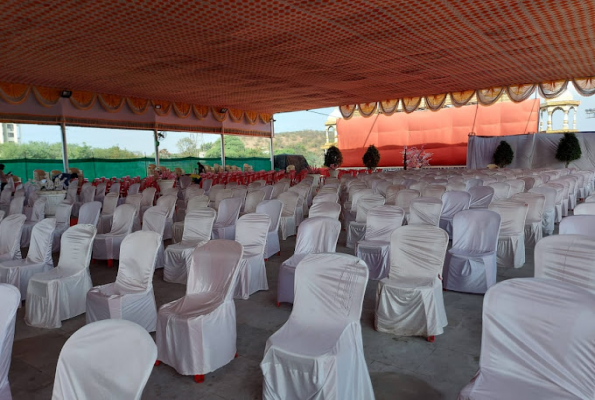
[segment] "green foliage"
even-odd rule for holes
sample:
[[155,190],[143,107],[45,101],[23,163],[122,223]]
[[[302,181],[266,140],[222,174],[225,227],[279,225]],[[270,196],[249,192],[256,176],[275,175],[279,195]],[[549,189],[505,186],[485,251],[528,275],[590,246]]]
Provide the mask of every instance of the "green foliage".
[[304,156],[310,166],[314,167],[323,165],[324,161],[324,152],[322,147],[326,142],[326,135],[324,131],[310,130],[304,130],[300,131],[280,133],[275,135],[274,142],[274,154],[295,154]]
[[514,153],[510,145],[505,141],[501,141],[495,151],[493,156],[493,160],[494,164],[498,165],[498,167],[502,168],[512,163],[514,157]]
[[565,162],[565,166],[568,167],[569,163],[580,158],[582,153],[580,145],[578,139],[574,133],[564,133],[564,136],[560,139],[555,156],[557,160]]
[[340,149],[335,146],[330,146],[332,147],[329,147],[325,155],[324,161],[324,165],[328,167],[329,167],[334,164],[336,168],[340,167],[343,161],[342,153],[341,153]]
[[[62,159],[62,150],[61,143],[38,142],[34,141],[25,143],[8,143],[0,144],[0,158],[5,160],[26,158],[31,159]],[[143,157],[142,153],[122,149],[117,145],[107,148],[94,148],[84,143],[82,145],[74,144],[68,144],[69,159],[97,158],[116,159],[134,158]]]
[[378,150],[374,145],[370,145],[366,151],[363,157],[363,162],[366,167],[371,170],[372,170],[376,169],[379,163],[380,159],[380,154]]
[[178,149],[178,157],[198,157],[201,150],[202,140],[202,134],[196,133],[190,133],[189,135],[184,137],[177,141],[176,146]]

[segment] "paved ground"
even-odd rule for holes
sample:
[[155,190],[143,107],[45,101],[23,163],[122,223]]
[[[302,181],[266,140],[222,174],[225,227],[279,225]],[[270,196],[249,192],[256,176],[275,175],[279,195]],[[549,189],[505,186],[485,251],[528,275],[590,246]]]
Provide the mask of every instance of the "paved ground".
[[[376,282],[370,281],[366,291],[362,316],[362,330],[365,355],[377,399],[422,400],[456,399],[459,391],[473,377],[478,367],[481,338],[481,315],[483,296],[450,292],[445,292],[444,297],[449,324],[443,335],[437,337],[434,343],[415,337],[397,337],[377,332],[373,328]],[[171,367],[164,365],[154,368],[144,392],[143,399],[260,399],[262,395],[262,375],[259,367],[267,338],[283,325],[292,310],[288,303],[276,308],[277,275],[280,264],[294,252],[295,236],[282,243],[282,255],[273,257],[266,263],[270,290],[257,293],[248,300],[237,300],[238,358],[219,370],[205,376],[205,383],[196,384],[192,377],[178,375]],[[85,315],[63,322],[62,328],[54,330],[32,328],[24,324],[24,307],[18,311],[12,362],[9,376],[14,400],[50,399],[58,356],[63,345],[70,335],[85,324]],[[157,270],[154,279],[154,289],[158,306],[183,296],[186,286],[164,282],[162,270]],[[114,282],[117,272],[116,268],[108,269],[104,262],[90,266],[94,285]],[[500,270],[497,279],[533,276],[533,256],[528,252],[526,266],[517,270]],[[337,252],[352,253],[344,245],[346,239],[342,233]]]

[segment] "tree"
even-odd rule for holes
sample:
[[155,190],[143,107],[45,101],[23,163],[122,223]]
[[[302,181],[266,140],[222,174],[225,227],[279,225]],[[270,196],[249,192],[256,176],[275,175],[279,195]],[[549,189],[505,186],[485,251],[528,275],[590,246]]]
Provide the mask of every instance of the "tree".
[[498,165],[499,168],[503,168],[508,165],[512,163],[514,157],[514,153],[510,145],[505,141],[501,141],[495,151],[493,156],[493,160],[494,164]]
[[330,167],[332,164],[336,168],[340,167],[343,161],[342,153],[341,153],[340,149],[335,146],[330,146],[325,154],[324,163],[325,166]]
[[560,161],[565,162],[565,167],[567,168],[570,162],[576,160],[580,158],[582,153],[580,145],[578,139],[574,133],[564,133],[564,136],[560,140],[557,149],[556,153],[555,158]]
[[178,155],[184,157],[198,157],[200,152],[203,140],[203,135],[198,133],[191,133],[187,136],[177,141],[176,145],[179,151]]
[[380,154],[378,150],[374,145],[370,145],[366,151],[363,157],[363,162],[366,167],[370,170],[372,170],[376,169],[379,163],[380,159]]
[[[246,157],[246,151],[245,146],[243,142],[239,137],[230,135],[225,137],[225,158],[241,158]],[[213,142],[213,146],[208,150],[206,151],[205,156],[207,158],[221,158],[221,139],[217,139],[217,140]]]

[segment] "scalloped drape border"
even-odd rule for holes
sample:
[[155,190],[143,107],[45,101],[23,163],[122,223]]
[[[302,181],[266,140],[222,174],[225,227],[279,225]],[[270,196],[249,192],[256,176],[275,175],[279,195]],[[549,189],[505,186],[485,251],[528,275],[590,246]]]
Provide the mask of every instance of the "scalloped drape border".
[[[493,105],[505,91],[513,102],[521,102],[527,99],[537,90],[541,96],[547,99],[555,98],[565,91],[570,81],[579,94],[586,96],[595,95],[595,77],[587,77],[585,78],[575,78],[568,80],[555,80],[534,84],[517,84],[505,86],[497,86],[485,89],[461,91],[423,97],[426,107],[434,112],[442,108],[448,96],[450,96],[451,102],[456,108],[466,105],[475,95],[479,104],[486,106]],[[397,107],[401,102],[404,112],[410,113],[418,109],[421,104],[422,97],[405,97],[405,98],[368,103],[345,105],[338,106],[343,119],[350,119],[357,109],[364,118],[379,112],[389,115],[397,111]]]

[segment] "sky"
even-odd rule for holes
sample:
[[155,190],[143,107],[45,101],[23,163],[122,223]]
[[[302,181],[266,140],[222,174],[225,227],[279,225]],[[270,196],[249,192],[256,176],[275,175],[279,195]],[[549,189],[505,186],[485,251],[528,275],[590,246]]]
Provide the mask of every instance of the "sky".
[[[67,142],[80,144],[84,142],[93,147],[101,147],[105,148],[117,145],[132,151],[139,151],[148,155],[154,153],[154,145],[151,131],[140,131],[92,128],[67,127]],[[304,130],[324,130],[324,124],[328,116],[335,108],[330,108],[275,114],[274,128],[276,133]],[[60,126],[25,125],[24,123],[21,127],[21,141],[26,142],[35,141],[60,142]],[[570,83],[568,89],[573,95],[574,99],[581,101],[577,117],[577,126],[580,131],[595,131],[595,118],[587,119],[585,109],[595,108],[595,97],[581,97]],[[177,152],[176,142],[188,134],[179,132],[168,132],[166,139],[161,142],[161,149],[166,148],[171,152]],[[556,112],[553,117],[553,127],[562,127],[563,113]],[[214,142],[220,135],[204,134],[203,142]]]

